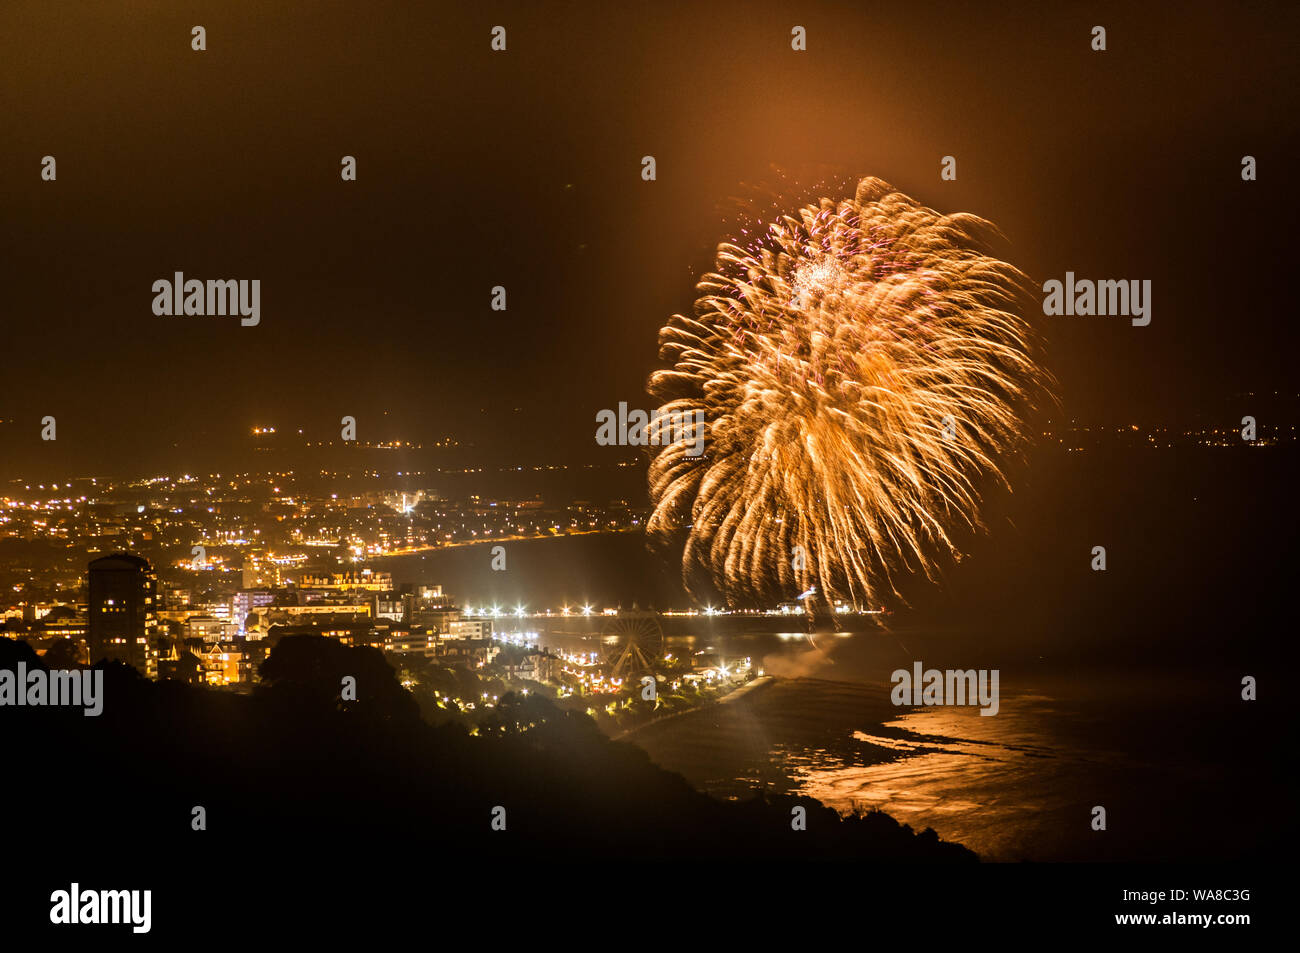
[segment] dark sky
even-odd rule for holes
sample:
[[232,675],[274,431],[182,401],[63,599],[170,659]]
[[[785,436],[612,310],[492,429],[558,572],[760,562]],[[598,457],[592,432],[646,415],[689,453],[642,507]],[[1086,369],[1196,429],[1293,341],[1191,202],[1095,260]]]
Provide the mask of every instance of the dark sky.
[[[641,405],[663,320],[692,304],[694,279],[725,235],[727,202],[757,183],[814,191],[819,177],[876,174],[935,209],[983,214],[1008,236],[1001,253],[1037,280],[1064,275],[1153,281],[1153,323],[1137,329],[1121,318],[1041,318],[1067,416],[1169,423],[1220,410],[1236,391],[1293,388],[1294,114],[1295,5],[1170,4],[1161,12],[1033,3],[996,12],[982,4],[521,4],[311,3],[284,8],[254,0],[61,4],[8,0],[0,8],[0,229],[1,476],[173,464],[196,446],[232,447],[257,423],[336,436],[341,415],[355,415],[362,438],[430,439],[444,432],[538,458],[594,457],[594,412],[623,400]],[[261,279],[262,324],[244,329],[235,318],[154,316],[151,283],[180,269],[189,277]],[[40,417],[58,417],[58,447],[40,442]],[[357,156],[358,182],[340,181],[340,156]],[[493,25],[507,26],[508,52],[488,49]],[[1240,160],[1256,155],[1260,181],[1241,182]],[[808,28],[808,52],[790,51],[792,25]],[[958,181],[939,181],[942,155],[957,157]],[[489,290],[508,288],[508,312],[490,311]],[[640,180],[640,156],[656,156],[658,181]],[[1089,49],[1093,24],[1108,28],[1108,51]],[[40,158],[57,158],[58,181],[41,181]],[[190,50],[190,28],[206,27],[207,52]]]

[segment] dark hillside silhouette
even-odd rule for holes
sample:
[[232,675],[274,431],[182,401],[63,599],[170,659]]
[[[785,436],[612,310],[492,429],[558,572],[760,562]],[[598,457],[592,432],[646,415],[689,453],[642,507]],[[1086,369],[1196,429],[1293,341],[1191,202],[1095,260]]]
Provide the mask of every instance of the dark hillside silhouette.
[[[302,857],[349,864],[408,855],[471,863],[511,858],[624,859],[779,858],[833,860],[974,861],[974,854],[927,831],[919,835],[880,812],[846,818],[810,799],[761,798],[745,803],[716,801],[693,790],[680,776],[658,769],[638,747],[607,740],[587,716],[562,712],[541,698],[506,696],[484,736],[471,737],[459,726],[430,727],[379,651],[312,636],[284,637],[263,665],[264,683],[249,697],[171,681],[150,682],[123,664],[104,664],[104,705],[101,717],[84,717],[80,709],[10,707],[0,710],[0,737],[10,755],[40,767],[24,776],[38,781],[43,816],[81,819],[103,848],[137,858],[218,851]],[[0,639],[0,668],[41,667],[41,661],[24,643]],[[6,826],[41,839],[44,832],[11,814]],[[207,831],[191,830],[191,810],[197,805],[206,809]],[[807,810],[807,831],[791,830],[792,807]],[[357,700],[340,699],[343,676],[356,678]],[[492,811],[497,805],[506,809],[506,831],[491,830]]]

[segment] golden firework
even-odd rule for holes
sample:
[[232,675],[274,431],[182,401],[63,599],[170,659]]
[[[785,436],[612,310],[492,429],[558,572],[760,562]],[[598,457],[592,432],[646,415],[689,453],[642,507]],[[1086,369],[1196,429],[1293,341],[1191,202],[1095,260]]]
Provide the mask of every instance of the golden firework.
[[973,214],[937,214],[876,178],[865,178],[851,200],[822,200],[774,223],[753,247],[719,246],[715,269],[699,281],[694,317],[675,315],[660,332],[660,358],[671,365],[651,375],[648,386],[666,419],[704,412],[705,455],[693,456],[684,440],[664,446],[650,464],[649,481],[654,510],[647,529],[664,541],[684,531],[683,575],[688,585],[701,569],[730,600],[787,598],[816,586],[825,597],[862,605],[879,605],[900,568],[934,577],[942,556],[959,556],[952,528],[978,526],[980,488],[988,479],[1003,480],[1001,461],[1022,442],[1025,413],[1047,380],[1034,362],[1032,330],[1019,314],[1026,278],[1018,269],[985,253],[985,238],[997,230]]

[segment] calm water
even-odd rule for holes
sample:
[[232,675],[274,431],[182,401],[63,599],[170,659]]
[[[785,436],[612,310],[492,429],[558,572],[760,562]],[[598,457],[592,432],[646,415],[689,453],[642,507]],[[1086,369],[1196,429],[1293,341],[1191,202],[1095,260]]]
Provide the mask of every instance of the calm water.
[[[730,659],[746,656],[777,680],[737,699],[648,726],[630,737],[658,763],[718,797],[743,797],[759,788],[807,794],[837,808],[876,807],[917,828],[929,827],[993,860],[1151,860],[1236,858],[1263,847],[1274,834],[1263,819],[1290,817],[1277,751],[1284,723],[1276,704],[1243,705],[1239,697],[1239,670],[1183,652],[1178,664],[1131,665],[1106,654],[1055,653],[1052,633],[1033,641],[990,625],[922,624],[893,618],[888,626],[815,636],[767,631],[741,621],[696,619],[670,625],[666,643],[675,654],[708,650]],[[638,537],[624,535],[510,544],[508,572],[486,572],[489,554],[482,546],[388,560],[397,581],[439,583],[463,603],[540,605],[684,605],[673,575],[646,554]],[[999,669],[1001,700],[997,716],[980,717],[977,708],[895,708],[889,701],[890,674],[919,660],[928,668]],[[547,647],[590,651],[599,648],[601,623],[544,626],[525,621]],[[1095,804],[1107,808],[1107,831],[1089,826]]]
[[[1148,860],[1230,858],[1264,846],[1270,835],[1265,827],[1237,823],[1245,817],[1289,818],[1291,808],[1281,801],[1281,761],[1258,722],[1261,712],[1236,700],[1232,683],[1178,676],[1160,680],[1148,674],[1103,682],[1016,658],[1001,663],[1000,708],[996,716],[980,716],[976,707],[895,708],[888,699],[889,670],[910,665],[889,634],[866,632],[838,636],[819,648],[788,639],[762,657],[765,670],[788,676],[728,703],[650,726],[632,736],[657,762],[719,797],[740,797],[758,788],[806,794],[839,809],[878,808],[918,829],[933,827],[943,838],[964,843],[989,860]],[[945,637],[913,634],[905,641],[929,667],[957,667],[962,650]],[[1107,831],[1092,831],[1090,821],[1096,804],[1107,809]],[[735,640],[757,646],[762,636]],[[1223,693],[1217,705],[1205,700],[1215,692]]]

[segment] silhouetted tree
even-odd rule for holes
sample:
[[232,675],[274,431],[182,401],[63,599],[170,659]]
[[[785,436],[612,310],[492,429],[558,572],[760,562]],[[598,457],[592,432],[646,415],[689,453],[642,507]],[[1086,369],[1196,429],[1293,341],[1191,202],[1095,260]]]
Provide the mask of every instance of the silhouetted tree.
[[[347,646],[334,639],[313,635],[296,635],[283,637],[260,667],[260,675],[271,692],[296,704],[306,704],[316,708],[331,708],[387,719],[418,719],[418,707],[411,695],[397,682],[396,673],[379,650],[368,646]],[[355,678],[355,701],[343,699],[344,678]]]
[[82,654],[78,642],[72,639],[59,639],[52,643],[43,656],[43,661],[48,669],[76,669],[81,663]]

